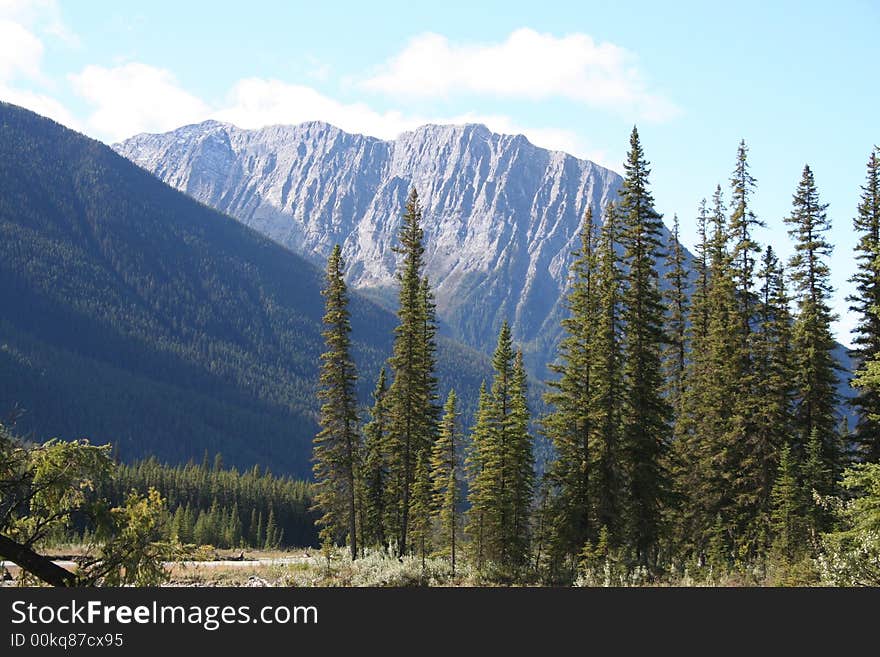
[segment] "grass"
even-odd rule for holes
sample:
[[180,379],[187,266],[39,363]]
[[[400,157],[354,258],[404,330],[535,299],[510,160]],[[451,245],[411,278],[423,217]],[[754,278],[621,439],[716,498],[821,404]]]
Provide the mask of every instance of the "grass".
[[[460,561],[454,577],[448,559],[443,557],[429,557],[424,562],[418,557],[397,558],[385,550],[370,550],[353,562],[344,548],[334,548],[328,554],[313,548],[282,550],[223,550],[201,545],[187,560],[167,563],[167,586],[375,587],[439,586],[444,587],[497,586],[500,582]],[[715,573],[707,569],[694,569],[668,575],[658,580],[639,570],[627,570],[606,562],[578,576],[574,586],[704,586],[727,587],[752,586],[798,586],[819,584],[817,573],[807,565],[776,572],[759,569]],[[68,560],[82,554],[85,548],[78,545],[59,545],[46,552],[54,558]],[[6,566],[16,579],[3,585],[37,585],[32,579],[18,581],[18,568],[6,561]],[[529,581],[526,585],[538,585],[538,581]]]

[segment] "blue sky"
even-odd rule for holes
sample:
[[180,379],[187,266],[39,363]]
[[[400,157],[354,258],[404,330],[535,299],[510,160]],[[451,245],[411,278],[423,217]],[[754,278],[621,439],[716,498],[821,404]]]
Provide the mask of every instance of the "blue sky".
[[834,225],[832,266],[838,338],[847,344],[853,320],[845,311],[853,269],[851,224],[871,147],[879,143],[877,65],[880,60],[880,4],[866,0],[820,2],[478,2],[412,3],[221,2],[0,0],[0,98],[30,107],[108,143],[144,131],[163,131],[211,117],[249,127],[314,119],[327,120],[347,130],[388,138],[426,122],[483,122],[498,132],[522,132],[538,145],[565,150],[620,171],[631,126],[637,124],[653,169],[652,182],[657,205],[669,220],[677,212],[688,247],[695,243],[694,216],[698,202],[720,183],[726,188],[739,139],[748,141],[753,176],[759,181],[753,207],[768,226],[757,237],[786,255],[791,251],[783,223],[804,164],[810,164]]

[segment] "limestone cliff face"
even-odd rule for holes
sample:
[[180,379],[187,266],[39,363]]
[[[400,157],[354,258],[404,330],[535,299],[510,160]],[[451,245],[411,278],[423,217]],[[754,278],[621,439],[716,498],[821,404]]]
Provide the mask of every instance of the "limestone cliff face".
[[559,337],[558,321],[567,284],[568,268],[587,205],[591,205],[598,223],[603,205],[616,197],[622,177],[591,162],[535,146],[524,137],[494,134],[482,125],[427,125],[391,141],[350,134],[321,122],[247,130],[211,121],[159,135],[142,134],[113,147],[120,153],[178,189],[226,213],[306,257],[321,263],[337,242],[342,244],[349,284],[393,304],[397,255],[393,249],[409,189],[414,186],[420,195],[424,216],[426,272],[435,290],[439,318],[450,335],[485,352],[492,349],[501,321],[510,320],[516,340],[524,346],[535,365],[547,362]]

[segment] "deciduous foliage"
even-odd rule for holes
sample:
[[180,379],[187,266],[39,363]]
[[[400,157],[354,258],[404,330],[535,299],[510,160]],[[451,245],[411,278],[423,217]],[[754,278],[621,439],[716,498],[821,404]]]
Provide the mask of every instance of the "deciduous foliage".
[[[0,557],[16,563],[29,574],[53,586],[88,586],[97,584],[116,585],[126,584],[155,585],[166,578],[162,560],[174,556],[174,546],[161,542],[161,529],[167,517],[164,500],[154,488],[145,497],[132,491],[122,506],[112,508],[103,500],[92,496],[97,483],[109,477],[113,469],[108,446],[96,447],[84,441],[67,442],[52,440],[40,445],[31,445],[22,441],[0,423]],[[39,553],[49,537],[71,530],[75,514],[87,519],[94,541],[74,572],[68,571]]]
[[848,495],[846,500],[830,500],[836,523],[837,529],[822,536],[824,550],[819,559],[823,574],[831,584],[845,586],[880,586],[880,463],[867,463],[853,466],[844,472],[841,485]]

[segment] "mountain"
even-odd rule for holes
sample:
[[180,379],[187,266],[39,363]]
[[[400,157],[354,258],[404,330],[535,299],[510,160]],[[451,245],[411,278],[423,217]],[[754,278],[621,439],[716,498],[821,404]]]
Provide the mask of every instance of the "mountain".
[[335,243],[341,243],[347,264],[347,279],[353,286],[391,306],[397,256],[393,250],[408,190],[416,187],[424,209],[426,271],[436,291],[438,315],[451,336],[486,353],[493,349],[502,320],[510,320],[515,338],[531,353],[533,365],[547,363],[558,340],[561,303],[567,285],[568,267],[587,205],[592,206],[597,223],[605,202],[615,199],[621,176],[594,163],[532,145],[525,137],[494,134],[482,125],[443,126],[427,125],[391,141],[350,134],[320,121],[246,131],[214,120],[158,135],[142,134],[113,146],[118,152],[176,188],[238,220],[317,263],[323,263]]
[[[539,379],[547,376],[546,364],[555,357],[571,254],[578,246],[578,234],[587,205],[592,206],[594,221],[599,224],[604,203],[615,199],[622,180],[618,174],[585,160],[534,146],[525,137],[494,134],[483,125],[427,125],[389,141],[347,133],[321,121],[247,131],[213,120],[162,134],[141,134],[113,146],[115,150],[178,189],[228,214],[316,263],[323,263],[335,243],[342,243],[349,283],[390,308],[397,256],[392,250],[408,190],[414,185],[423,200],[427,272],[436,289],[438,313],[449,335],[487,354],[493,349],[501,321],[510,320],[516,340],[525,347],[530,369]],[[848,384],[851,363],[844,347],[835,352],[844,372],[840,389],[842,397],[853,396]]]
[[[221,452],[227,464],[245,467],[258,463],[280,473],[308,477],[318,408],[315,391],[322,342],[323,273],[312,264],[237,221],[178,192],[103,145],[26,110],[0,102],[0,418],[19,405],[26,410],[16,427],[37,439],[89,437],[94,443],[112,442],[124,460],[150,455],[166,461],[200,460],[204,451]],[[390,353],[395,316],[355,293],[350,302],[355,356],[361,375],[359,396],[366,405],[380,367]],[[485,358],[446,339],[440,343],[441,383],[472,397],[490,368]]]

